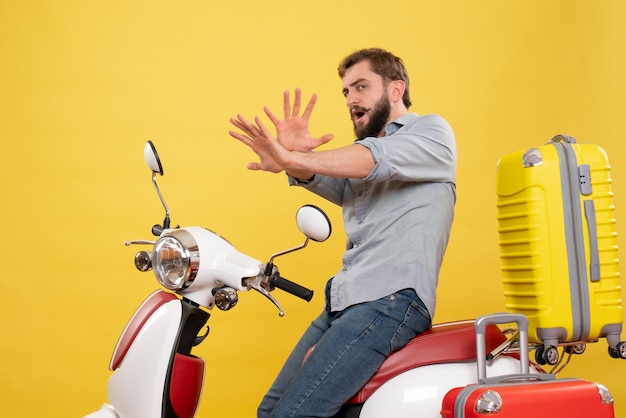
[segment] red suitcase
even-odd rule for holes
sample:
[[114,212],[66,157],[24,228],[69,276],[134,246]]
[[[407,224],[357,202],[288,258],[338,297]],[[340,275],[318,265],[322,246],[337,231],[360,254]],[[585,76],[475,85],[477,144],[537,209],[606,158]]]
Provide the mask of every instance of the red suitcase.
[[[599,418],[614,417],[613,399],[607,389],[602,385],[576,378],[557,379],[552,374],[528,374],[528,321],[525,316],[513,314],[486,315],[477,319],[475,325],[477,337],[478,383],[453,389],[444,396],[441,414],[442,418],[458,418],[483,417],[494,414],[502,418],[539,418],[572,417]],[[486,362],[487,356],[484,343],[484,336],[486,325],[496,323],[500,324],[517,322],[520,333],[520,355],[522,367],[522,374],[486,378]]]

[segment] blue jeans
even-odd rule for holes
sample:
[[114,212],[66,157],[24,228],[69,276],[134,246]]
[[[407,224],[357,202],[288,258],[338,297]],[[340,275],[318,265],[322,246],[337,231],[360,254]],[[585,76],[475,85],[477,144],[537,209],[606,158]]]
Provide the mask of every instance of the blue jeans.
[[[326,290],[326,308],[319,317],[312,322],[288,358],[279,374],[258,408],[258,417],[288,418],[293,417],[331,417],[369,380],[388,356],[402,347],[412,338],[430,328],[431,319],[423,303],[412,289],[406,289],[377,300],[351,306],[340,312],[330,312],[328,297],[330,280]],[[317,346],[302,365],[305,354],[313,345]]]

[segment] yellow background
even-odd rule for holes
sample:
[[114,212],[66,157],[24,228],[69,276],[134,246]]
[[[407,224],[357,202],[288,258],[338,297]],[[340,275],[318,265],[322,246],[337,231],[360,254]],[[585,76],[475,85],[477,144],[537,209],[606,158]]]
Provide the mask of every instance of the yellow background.
[[[320,100],[310,126],[315,134],[335,133],[334,147],[352,142],[352,132],[335,69],[340,58],[360,47],[381,46],[403,57],[411,75],[414,112],[443,114],[456,130],[459,151],[457,212],[451,240],[441,275],[436,323],[504,310],[499,271],[494,184],[496,162],[502,154],[543,143],[559,132],[604,146],[612,162],[621,255],[626,244],[626,123],[626,25],[626,4],[621,1],[530,0],[426,1],[284,0],[170,1],[1,0],[0,5],[0,182],[2,192],[0,218],[5,228],[0,243],[1,290],[0,399],[3,417],[82,416],[105,403],[109,358],[119,333],[138,304],[158,285],[151,274],[138,273],[131,264],[136,248],[123,247],[123,240],[149,238],[150,227],[164,217],[142,158],[143,143],[150,138],[156,143],[166,168],[160,183],[176,224],[200,224],[223,234],[242,251],[264,261],[272,253],[301,243],[293,217],[298,206],[311,202],[326,209],[335,226],[331,240],[279,260],[282,274],[316,289],[317,295],[309,305],[277,291],[287,315],[279,319],[275,308],[257,294],[242,294],[236,310],[212,312],[210,337],[195,352],[207,359],[206,383],[199,416],[252,417],[256,406],[297,336],[321,307],[323,283],[338,267],[344,240],[339,210],[301,190],[289,189],[283,176],[246,171],[245,164],[255,159],[249,150],[228,136],[230,115],[259,115],[264,104],[280,112],[282,90],[301,86],[307,95],[317,91]],[[563,373],[606,383],[616,398],[617,416],[626,416],[626,361],[608,359],[604,340],[576,359]]]

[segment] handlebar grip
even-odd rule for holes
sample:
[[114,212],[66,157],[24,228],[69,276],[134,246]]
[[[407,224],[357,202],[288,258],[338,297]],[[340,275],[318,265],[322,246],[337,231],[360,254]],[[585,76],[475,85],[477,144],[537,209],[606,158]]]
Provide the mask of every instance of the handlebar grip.
[[306,288],[284,278],[278,275],[274,275],[272,279],[273,285],[274,286],[293,295],[305,300],[308,302],[313,298],[314,291]]

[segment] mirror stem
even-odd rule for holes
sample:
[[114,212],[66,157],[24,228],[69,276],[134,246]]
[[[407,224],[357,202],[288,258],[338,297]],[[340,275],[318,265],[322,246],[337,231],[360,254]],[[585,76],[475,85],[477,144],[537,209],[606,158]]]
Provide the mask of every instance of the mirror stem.
[[269,265],[273,265],[273,262],[276,257],[284,255],[304,248],[308,245],[310,238],[306,236],[305,242],[301,245],[272,255],[269,261]]
[[270,277],[274,272],[274,259],[277,257],[297,251],[302,249],[306,247],[310,241],[310,237],[307,236],[303,244],[299,246],[277,253],[273,254],[268,262],[265,267],[263,285],[268,286]]
[[168,229],[170,226],[170,214],[169,209],[161,193],[156,181],[156,175],[157,173],[153,171],[152,177],[152,181],[162,204],[164,208],[166,213],[164,221],[164,226],[163,224],[164,229]]

